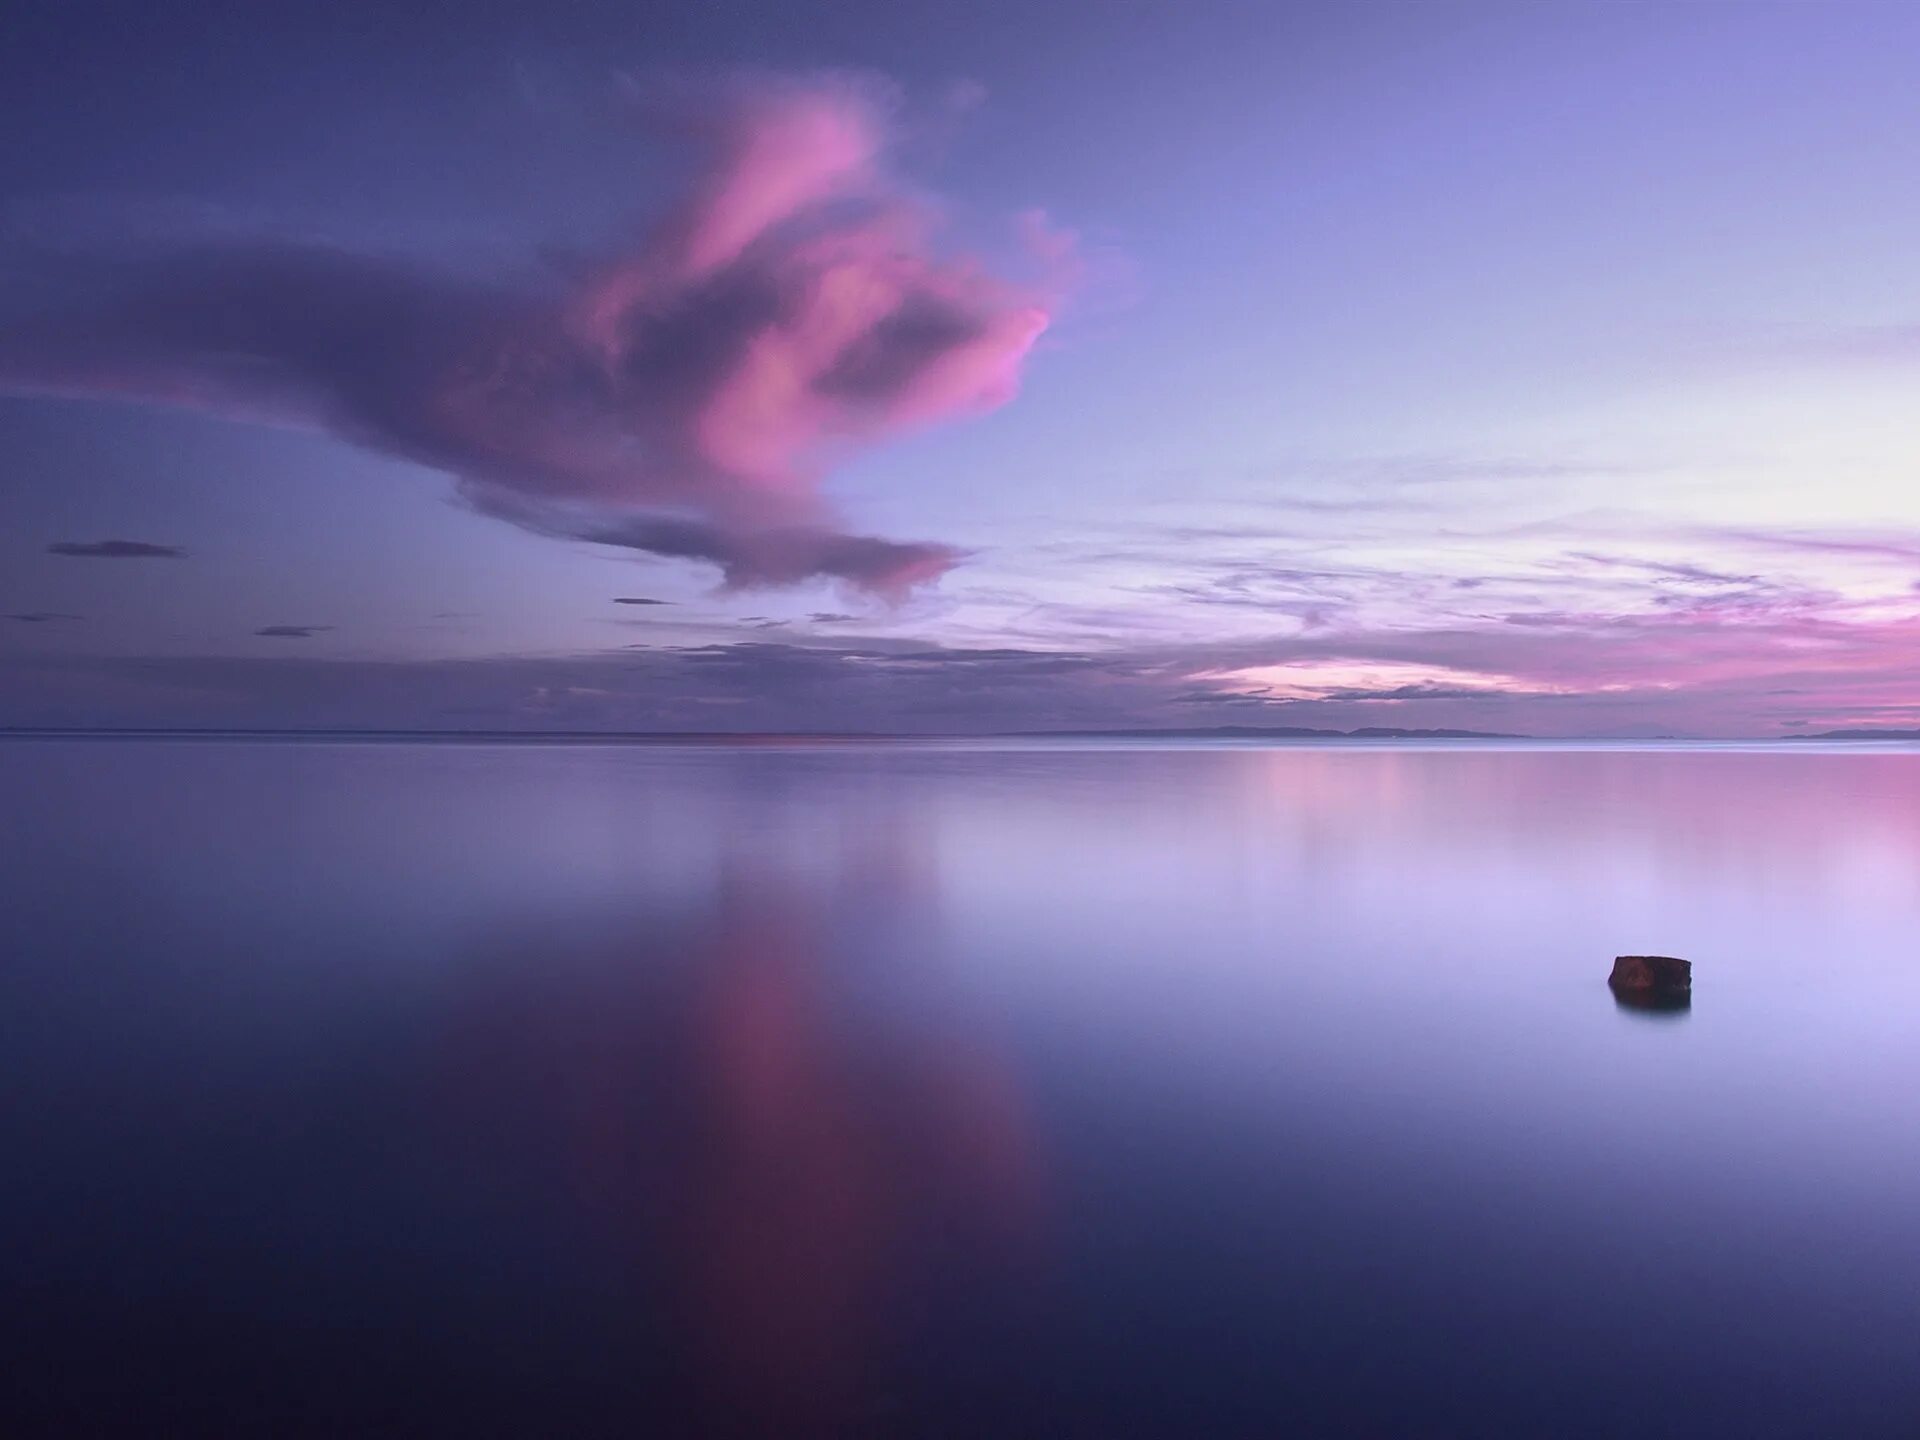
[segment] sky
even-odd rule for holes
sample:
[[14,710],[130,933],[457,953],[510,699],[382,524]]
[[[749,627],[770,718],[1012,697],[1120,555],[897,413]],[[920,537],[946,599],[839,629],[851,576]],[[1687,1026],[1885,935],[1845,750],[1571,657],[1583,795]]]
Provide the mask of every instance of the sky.
[[11,11],[0,84],[0,725],[923,732],[1242,725],[1451,727],[1554,736],[1764,736],[1920,724],[1920,407],[1919,7],[1902,0],[1157,4],[695,3],[28,3]]

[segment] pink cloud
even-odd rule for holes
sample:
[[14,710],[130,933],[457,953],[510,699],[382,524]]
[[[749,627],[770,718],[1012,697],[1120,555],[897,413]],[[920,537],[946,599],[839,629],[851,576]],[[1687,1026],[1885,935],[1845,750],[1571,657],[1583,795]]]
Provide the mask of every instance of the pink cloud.
[[[630,86],[630,110],[652,131],[691,149],[695,167],[682,197],[631,243],[599,259],[520,283],[474,284],[419,266],[325,246],[223,239],[87,255],[14,257],[0,313],[0,386],[195,406],[271,423],[301,423],[453,473],[475,507],[539,531],[713,561],[733,585],[782,584],[824,574],[891,596],[935,579],[960,558],[951,547],[843,534],[821,488],[835,460],[913,429],[993,409],[1015,395],[1024,361],[1057,306],[1059,283],[1023,287],[936,246],[937,215],[890,180],[883,164],[893,128],[881,87],[849,78],[735,77],[710,84]],[[1057,278],[1070,273],[1071,238],[1026,221],[1027,246]]]
[[1185,673],[1191,697],[1235,704],[1261,700],[1319,724],[1385,723],[1389,716],[1554,734],[1603,733],[1617,723],[1718,734],[1766,733],[1777,726],[1912,722],[1920,707],[1912,677],[1912,657],[1920,643],[1920,617],[1909,610],[1808,591],[1783,590],[1769,597],[1743,594],[1682,596],[1659,608],[1625,612],[1570,610],[1484,617],[1461,623],[1374,627],[1352,624],[1284,637],[1168,650],[1164,659]]

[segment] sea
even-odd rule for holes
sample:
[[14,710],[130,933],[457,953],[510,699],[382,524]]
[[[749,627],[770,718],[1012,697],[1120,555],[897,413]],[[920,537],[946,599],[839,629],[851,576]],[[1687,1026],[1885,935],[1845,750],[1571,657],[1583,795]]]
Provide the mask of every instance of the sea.
[[[1230,1437],[1915,1437],[1920,1430],[1920,754],[1907,746],[1328,742],[455,739],[207,736],[0,739],[0,1433],[23,1435]],[[1691,1003],[1642,1009],[1606,984],[1617,954],[1690,959]]]

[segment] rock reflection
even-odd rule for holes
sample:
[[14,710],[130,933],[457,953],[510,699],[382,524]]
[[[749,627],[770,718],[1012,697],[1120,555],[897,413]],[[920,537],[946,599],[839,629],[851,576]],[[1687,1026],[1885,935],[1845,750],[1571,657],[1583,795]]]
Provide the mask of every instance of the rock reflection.
[[1000,1053],[937,985],[927,954],[885,948],[886,910],[907,902],[897,853],[841,866],[829,885],[800,882],[782,865],[730,863],[711,904],[677,916],[648,915],[611,934],[542,937],[490,947],[464,988],[449,1040],[445,1095],[490,1183],[537,1190],[579,1220],[675,1356],[669,1394],[650,1397],[698,1429],[790,1433],[835,1431],[860,1418],[886,1389],[886,1355],[908,1312],[953,1289],[1037,1259],[1044,1194],[1035,1139],[1017,1078]]
[[1628,991],[1610,987],[1610,992],[1619,1010],[1630,1015],[1673,1020],[1690,1014],[1692,1002],[1690,993],[1671,993],[1652,991]]

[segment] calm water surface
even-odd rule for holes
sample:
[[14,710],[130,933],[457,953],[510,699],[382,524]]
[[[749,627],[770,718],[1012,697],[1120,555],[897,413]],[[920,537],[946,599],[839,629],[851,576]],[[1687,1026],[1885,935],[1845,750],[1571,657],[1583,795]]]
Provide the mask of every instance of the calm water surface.
[[[1114,1436],[1914,1436],[1920,1413],[1920,755],[1810,751],[870,746],[659,747],[13,740],[0,744],[0,1234],[6,1433]],[[1654,950],[1695,961],[1695,1005],[1678,1016],[1621,1010],[1603,982],[1615,953]]]

